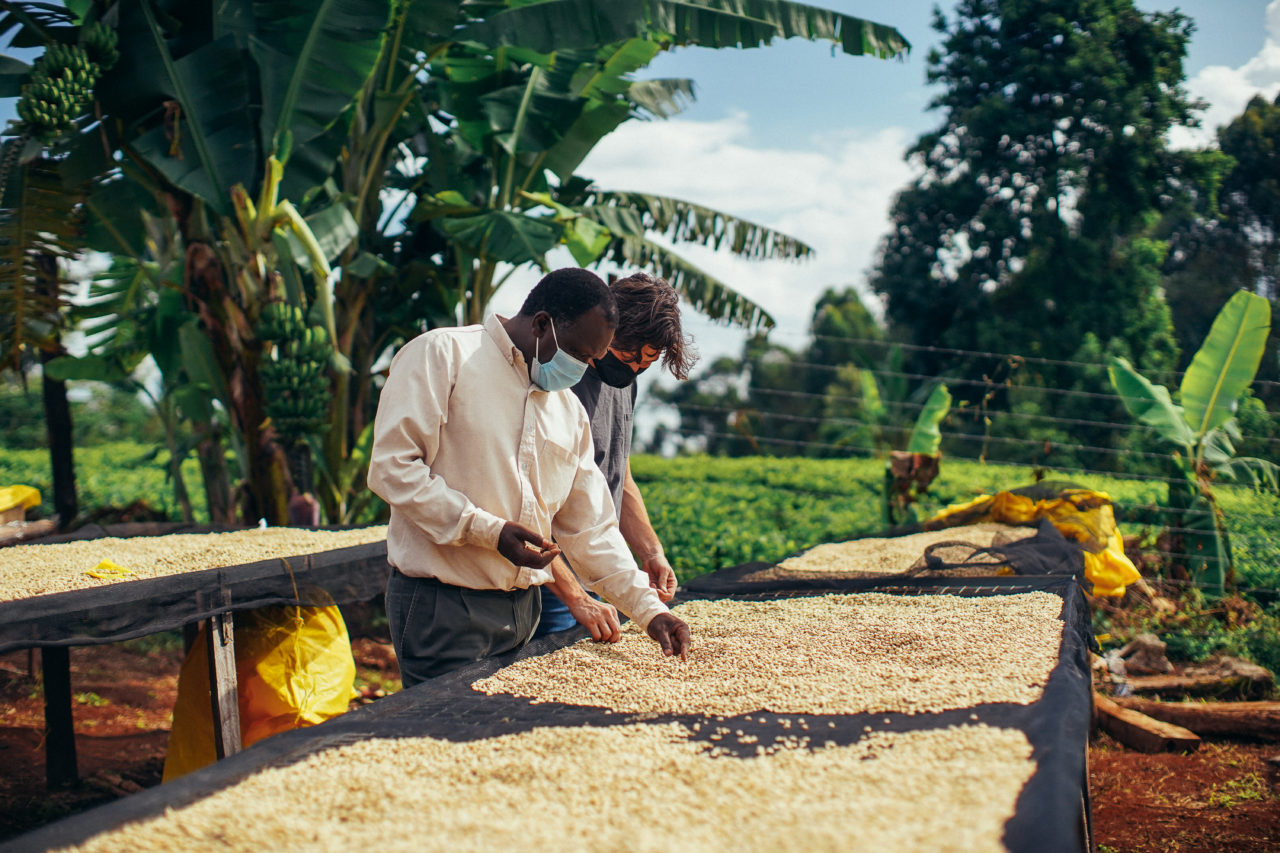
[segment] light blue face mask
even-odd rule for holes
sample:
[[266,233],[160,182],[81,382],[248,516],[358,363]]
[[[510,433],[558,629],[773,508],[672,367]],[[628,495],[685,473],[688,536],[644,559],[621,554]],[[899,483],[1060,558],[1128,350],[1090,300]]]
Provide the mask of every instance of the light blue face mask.
[[556,391],[570,389],[581,379],[588,365],[576,359],[559,347],[553,321],[551,321],[551,330],[558,349],[549,362],[541,363],[538,357],[538,341],[535,341],[535,358],[531,366],[531,378],[534,384],[547,391]]

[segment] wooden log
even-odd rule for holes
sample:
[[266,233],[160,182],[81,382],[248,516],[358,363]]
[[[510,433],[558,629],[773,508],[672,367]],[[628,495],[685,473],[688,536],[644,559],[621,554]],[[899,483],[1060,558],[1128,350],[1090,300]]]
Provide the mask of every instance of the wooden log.
[[1200,739],[1196,734],[1182,727],[1151,718],[1137,711],[1121,707],[1110,698],[1094,693],[1094,702],[1097,725],[1126,746],[1140,752],[1151,754],[1165,752],[1192,752],[1199,748]]
[[1130,676],[1126,682],[1135,693],[1150,694],[1168,698],[1208,696],[1214,697],[1230,695],[1243,696],[1267,692],[1273,683],[1268,679],[1250,677],[1238,674],[1225,675],[1217,674],[1185,674],[1172,675]]
[[0,547],[15,544],[27,540],[39,538],[54,532],[55,524],[50,520],[45,519],[36,521],[11,523],[0,526]]
[[1203,736],[1210,735],[1247,738],[1280,743],[1280,702],[1163,702],[1135,697],[1122,697],[1114,699],[1118,705],[1160,720],[1187,728]]

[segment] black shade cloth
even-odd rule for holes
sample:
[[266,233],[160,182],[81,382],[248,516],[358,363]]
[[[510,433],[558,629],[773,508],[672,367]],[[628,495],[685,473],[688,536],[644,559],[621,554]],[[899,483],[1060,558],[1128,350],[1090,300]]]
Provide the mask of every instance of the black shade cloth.
[[282,604],[323,605],[367,601],[384,592],[389,571],[385,542],[376,542],[309,555],[265,560],[248,564],[117,583],[86,589],[0,602],[0,653],[31,647],[86,645],[121,641],[168,630],[220,613]]
[[949,581],[965,577],[971,580],[990,580],[1003,572],[1019,576],[1072,576],[1084,581],[1083,552],[1078,544],[1065,538],[1048,520],[1039,522],[1035,535],[1007,542],[997,542],[988,547],[980,547],[961,541],[942,541],[922,549],[921,556],[914,565],[898,573],[882,573],[861,577],[851,577],[833,572],[830,577],[814,577],[815,573],[796,573],[796,577],[782,576],[760,579],[754,577],[778,564],[765,562],[753,562],[696,577],[685,583],[683,589],[700,594],[733,594],[747,592],[802,590],[814,591],[836,588],[850,590],[878,588],[908,580],[924,580],[926,575]]
[[[610,714],[599,708],[540,703],[505,695],[488,696],[472,691],[468,685],[515,661],[553,651],[587,636],[583,628],[546,636],[513,653],[481,661],[312,728],[289,732],[261,741],[244,752],[175,781],[58,822],[0,846],[0,853],[43,850],[77,843],[128,822],[159,816],[168,808],[178,808],[208,796],[264,768],[293,764],[319,751],[368,739],[422,736],[467,741],[528,730],[536,726],[607,726],[641,722],[704,722],[696,738],[707,740],[715,727],[700,715],[665,716]],[[1089,629],[1089,609],[1077,584],[1068,578],[996,578],[1002,583],[948,584],[940,580],[908,582],[880,589],[905,594],[999,595],[1040,590],[1059,595],[1063,601],[1064,634],[1058,662],[1039,701],[1031,705],[989,704],[931,714],[784,715],[756,712],[715,722],[757,736],[765,743],[796,732],[785,725],[802,715],[824,739],[847,745],[865,737],[864,726],[876,731],[911,731],[980,723],[1023,731],[1031,744],[1036,768],[1017,800],[1015,815],[1006,823],[1004,841],[1012,851],[1080,851],[1089,849],[1086,750],[1091,711],[1091,687],[1083,632]],[[776,591],[732,598],[769,599],[807,594]],[[720,745],[754,755],[754,747],[721,740]],[[857,826],[849,826],[850,849],[857,849]],[[369,827],[374,837],[386,827]],[[860,583],[854,591],[870,591]]]

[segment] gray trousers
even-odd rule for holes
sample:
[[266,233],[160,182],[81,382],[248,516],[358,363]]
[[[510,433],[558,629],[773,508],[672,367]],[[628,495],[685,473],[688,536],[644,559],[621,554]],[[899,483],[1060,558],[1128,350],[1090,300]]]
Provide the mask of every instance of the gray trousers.
[[520,648],[530,640],[539,622],[540,596],[537,588],[510,591],[476,590],[450,585],[431,578],[409,577],[393,569],[387,584],[386,605],[390,631],[400,667],[403,686],[407,688],[464,666],[474,661]]

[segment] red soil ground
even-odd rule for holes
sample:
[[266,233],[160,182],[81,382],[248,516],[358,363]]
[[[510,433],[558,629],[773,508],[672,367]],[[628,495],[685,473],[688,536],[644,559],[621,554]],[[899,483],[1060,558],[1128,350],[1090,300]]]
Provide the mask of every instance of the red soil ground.
[[[43,743],[43,701],[39,682],[29,674],[29,656],[25,651],[0,656],[0,779],[0,842],[57,819],[160,783],[182,652],[171,640],[167,645],[136,642],[71,650],[72,682],[80,785],[57,793],[46,791]],[[1265,759],[1280,753],[1280,745],[1206,743],[1197,754],[1151,756],[1130,752],[1104,735],[1091,746],[1089,756],[1096,842],[1100,853],[1139,851],[1280,851],[1280,798],[1267,779]],[[389,646],[359,637],[353,644],[359,669],[358,685],[369,698],[398,688],[398,672]],[[33,672],[40,673],[37,652]]]

